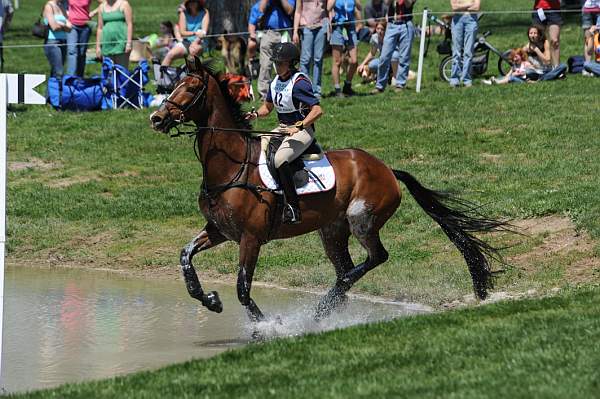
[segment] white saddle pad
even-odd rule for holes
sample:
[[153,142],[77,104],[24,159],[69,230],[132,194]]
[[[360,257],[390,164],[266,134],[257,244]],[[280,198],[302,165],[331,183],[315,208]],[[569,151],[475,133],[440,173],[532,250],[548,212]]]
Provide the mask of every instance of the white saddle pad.
[[[323,158],[317,161],[304,161],[305,169],[309,171],[308,176],[308,183],[302,187],[295,189],[299,195],[323,192],[330,190],[335,186],[335,176],[334,171],[326,155]],[[266,158],[264,152],[261,152],[259,160],[259,171],[262,182],[268,188],[275,190],[279,188],[276,183],[269,170],[266,163]]]

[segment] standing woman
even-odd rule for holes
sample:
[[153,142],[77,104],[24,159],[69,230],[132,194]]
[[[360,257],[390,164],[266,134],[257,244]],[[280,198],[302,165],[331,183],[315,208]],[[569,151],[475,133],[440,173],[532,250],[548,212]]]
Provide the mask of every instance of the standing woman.
[[326,0],[297,0],[294,19],[293,42],[298,46],[300,42],[299,27],[302,27],[302,41],[300,61],[300,71],[310,77],[310,71],[311,61],[313,70],[312,77],[313,93],[317,98],[321,98],[321,87],[322,77],[323,57],[325,46],[325,41],[328,27],[327,8]]
[[174,30],[178,42],[167,54],[162,63],[163,66],[169,66],[176,59],[184,58],[188,55],[193,56],[199,56],[203,50],[203,40],[209,30],[210,17],[204,0],[186,0],[183,5],[183,9],[179,14],[178,29]]
[[90,6],[91,0],[69,0],[69,13],[68,18],[72,25],[72,29],[67,35],[67,74],[83,77],[84,73],[86,57],[86,53],[91,32],[91,27],[87,24],[90,20]]
[[561,15],[561,0],[534,0],[534,10],[532,14],[532,24],[545,27],[546,33],[549,40],[550,46],[551,66],[557,68],[560,64],[560,31],[562,23],[563,23]]
[[[332,22],[333,28],[330,43],[332,47],[333,62],[332,65],[332,74],[335,90],[335,95],[338,97],[350,96],[355,94],[352,88],[352,80],[357,68],[358,63],[357,58],[357,47],[358,42],[355,21],[360,17],[362,9],[360,0],[328,0],[327,8],[329,12],[333,14]],[[340,70],[342,63],[344,48],[348,49],[350,58],[346,79],[342,90],[340,86]]]
[[66,5],[64,1],[54,0],[50,0],[45,4],[43,12],[44,22],[49,28],[47,37],[44,48],[44,52],[49,62],[51,68],[51,72],[50,76],[62,80],[64,69],[64,64],[67,52],[66,44],[67,40],[67,33],[71,30],[72,26],[67,17]]
[[98,17],[98,22],[96,44],[96,54],[98,58],[105,56],[110,58],[113,62],[127,68],[129,63],[129,58],[132,48],[133,24],[133,14],[132,9],[127,0],[105,0],[100,6]]

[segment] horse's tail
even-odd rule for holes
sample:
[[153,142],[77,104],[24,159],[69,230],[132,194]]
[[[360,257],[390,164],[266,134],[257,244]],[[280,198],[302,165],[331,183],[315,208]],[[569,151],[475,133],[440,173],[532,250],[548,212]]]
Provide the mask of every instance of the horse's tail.
[[459,198],[448,193],[435,191],[426,188],[417,181],[413,176],[406,172],[397,170],[393,170],[395,177],[406,185],[408,190],[423,210],[439,224],[441,228],[462,254],[468,266],[472,278],[475,293],[481,300],[486,298],[488,289],[493,287],[489,260],[493,259],[504,263],[498,249],[481,240],[472,234],[477,232],[510,231],[510,225],[505,222],[487,217],[480,213],[477,205]]

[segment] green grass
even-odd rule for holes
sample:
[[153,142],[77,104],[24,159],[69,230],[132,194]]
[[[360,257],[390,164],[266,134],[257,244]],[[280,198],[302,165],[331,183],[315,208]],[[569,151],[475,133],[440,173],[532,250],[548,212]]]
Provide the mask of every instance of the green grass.
[[[460,192],[464,197],[483,203],[493,216],[520,219],[552,215],[569,217],[582,237],[590,235],[591,245],[570,247],[563,251],[542,251],[526,265],[517,261],[497,281],[497,290],[524,291],[534,288],[542,292],[551,288],[571,286],[580,281],[571,279],[569,269],[591,259],[584,281],[599,282],[600,188],[598,184],[600,149],[598,126],[600,80],[573,76],[560,82],[453,90],[437,78],[438,57],[434,37],[425,65],[423,93],[414,93],[414,81],[406,93],[336,100],[323,99],[325,115],[318,124],[318,138],[325,148],[360,147],[372,153],[392,167],[407,170],[429,187]],[[9,173],[8,211],[9,261],[15,264],[49,262],[141,270],[163,266],[177,267],[179,250],[205,224],[195,205],[202,171],[192,151],[192,141],[185,138],[171,139],[150,130],[147,111],[123,111],[81,114],[61,113],[44,106],[18,106],[9,118],[9,162],[38,159],[48,164],[48,169],[33,168]],[[408,195],[399,210],[382,231],[383,242],[390,252],[390,260],[363,278],[353,290],[434,304],[455,300],[471,292],[470,278],[461,256]],[[254,279],[287,285],[324,287],[334,282],[333,268],[323,253],[317,233],[264,246]],[[486,15],[480,30],[494,30],[489,40],[502,49],[524,44],[529,15]],[[159,20],[174,16],[174,7],[160,0],[132,1],[138,35],[142,36],[157,30]],[[228,243],[194,259],[201,275],[207,271],[214,275],[235,273],[237,266],[237,246]],[[48,67],[42,49],[5,49],[7,72],[47,73]],[[4,44],[35,42],[29,32],[43,1],[23,2]],[[518,259],[544,243],[544,235],[532,237],[487,237],[499,245],[516,245],[505,253]],[[577,16],[569,16],[562,35],[563,58],[580,52],[582,39]],[[504,1],[483,3],[486,10],[529,9],[531,1]],[[448,10],[448,1],[419,1],[435,11]],[[350,248],[356,262],[366,255],[355,241]],[[260,121],[256,128],[263,129],[273,126],[274,118]],[[370,85],[356,88],[362,95],[370,91]],[[325,75],[325,90],[331,89],[329,75]],[[495,73],[493,60],[488,73]]]
[[320,334],[250,345],[244,349],[227,352],[208,360],[198,360],[172,366],[153,372],[144,372],[103,381],[66,385],[56,389],[9,396],[13,398],[191,398],[348,398],[352,397],[401,398],[597,398],[600,390],[600,346],[596,343],[600,330],[600,290],[596,288],[568,292],[553,298],[507,302],[458,311],[399,319],[391,322],[361,326]]

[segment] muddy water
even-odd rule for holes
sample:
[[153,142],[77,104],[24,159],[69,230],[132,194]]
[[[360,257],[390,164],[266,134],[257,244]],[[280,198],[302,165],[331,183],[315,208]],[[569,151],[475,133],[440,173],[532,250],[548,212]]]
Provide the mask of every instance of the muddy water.
[[351,298],[344,310],[324,322],[316,323],[312,321],[313,311],[318,299],[316,295],[292,291],[254,287],[253,296],[270,320],[253,327],[248,321],[239,303],[233,286],[208,284],[206,288],[218,290],[225,308],[222,314],[214,314],[201,307],[198,302],[188,297],[182,281],[147,281],[122,277],[113,273],[60,269],[8,268],[5,276],[4,349],[2,364],[2,386],[6,391],[11,392],[56,386],[62,383],[103,378],[146,369],[153,369],[170,363],[211,356],[230,348],[241,346],[250,342],[252,333],[256,328],[266,337],[295,335],[307,332],[332,329],[427,311],[418,305],[377,303]]

